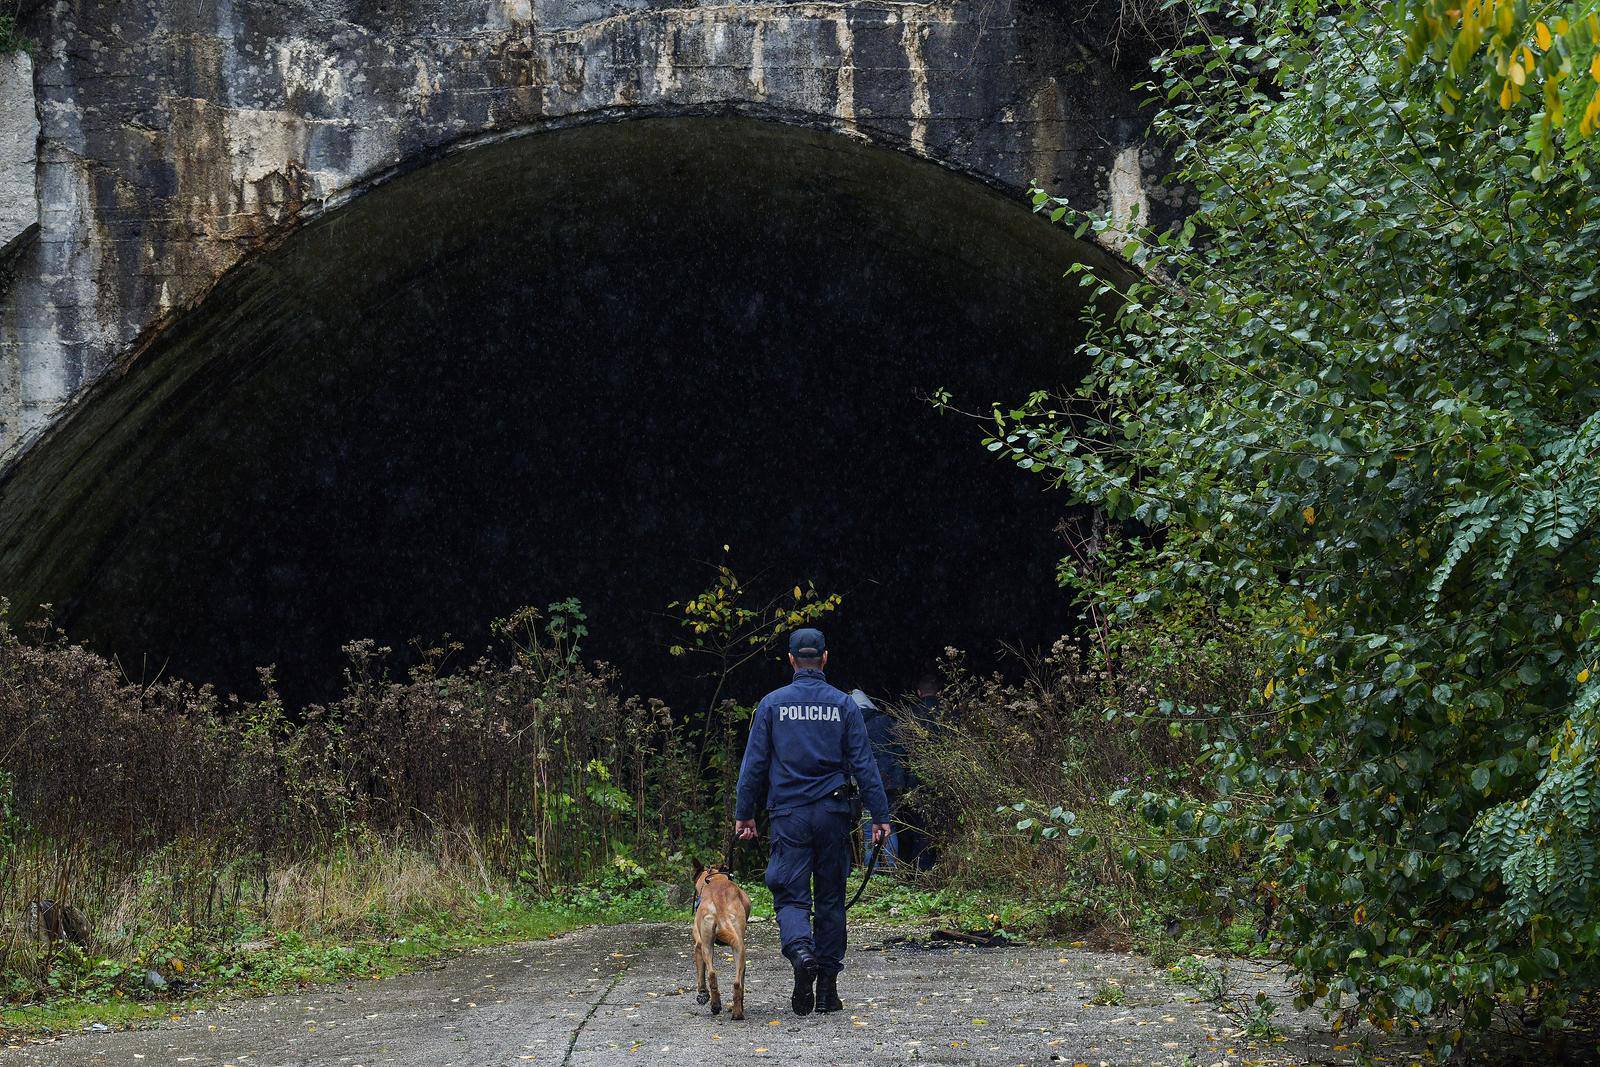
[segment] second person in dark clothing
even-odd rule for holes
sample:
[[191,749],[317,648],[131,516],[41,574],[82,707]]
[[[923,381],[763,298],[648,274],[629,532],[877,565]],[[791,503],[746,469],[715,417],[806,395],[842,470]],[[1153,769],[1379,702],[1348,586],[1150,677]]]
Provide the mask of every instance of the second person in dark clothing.
[[[908,783],[907,756],[905,745],[899,736],[898,724],[894,717],[882,710],[860,688],[852,691],[851,696],[862,710],[867,734],[888,799],[890,810],[899,813]],[[894,866],[900,854],[900,830],[896,827],[883,845],[879,861],[880,866],[886,868]],[[872,844],[870,821],[864,837],[869,851]],[[867,853],[863,852],[863,863],[867,862]]]

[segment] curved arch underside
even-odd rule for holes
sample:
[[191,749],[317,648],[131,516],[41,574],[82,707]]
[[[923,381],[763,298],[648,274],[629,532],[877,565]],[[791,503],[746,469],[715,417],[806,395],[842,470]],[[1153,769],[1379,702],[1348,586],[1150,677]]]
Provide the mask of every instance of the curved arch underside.
[[833,639],[844,680],[873,687],[904,687],[946,644],[988,650],[1000,641],[1049,642],[1068,622],[1053,579],[1057,502],[1038,481],[989,459],[972,424],[936,413],[924,398],[939,386],[978,406],[1070,380],[1079,309],[1059,276],[1071,261],[1098,255],[991,190],[922,161],[835,135],[735,118],[648,119],[543,132],[461,152],[374,189],[232,272],[216,290],[22,459],[0,486],[0,583],[19,612],[48,601],[71,634],[121,656],[134,676],[159,667],[197,679],[247,686],[257,665],[277,663],[290,696],[317,698],[338,678],[339,644],[366,635],[402,648],[411,636],[479,635],[497,613],[577,595],[591,614],[590,652],[623,665],[632,687],[671,694],[667,602],[702,589],[728,544],[736,571],[784,585],[806,577],[847,596]]

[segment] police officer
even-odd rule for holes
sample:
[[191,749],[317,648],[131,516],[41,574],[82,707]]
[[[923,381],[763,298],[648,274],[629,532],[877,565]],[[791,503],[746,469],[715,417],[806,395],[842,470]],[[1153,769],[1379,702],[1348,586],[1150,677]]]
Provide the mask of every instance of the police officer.
[[763,796],[771,821],[772,844],[765,882],[772,891],[784,953],[794,969],[793,1009],[797,1015],[843,1010],[836,986],[846,947],[846,880],[851,863],[852,801],[849,778],[853,775],[872,818],[874,844],[890,835],[888,803],[859,708],[851,697],[828,684],[823,673],[828,657],[823,633],[807,627],[791,634],[789,660],[795,674],[792,683],[765,696],[756,710],[742,764],[737,791],[735,831],[742,840],[756,839],[755,811]]

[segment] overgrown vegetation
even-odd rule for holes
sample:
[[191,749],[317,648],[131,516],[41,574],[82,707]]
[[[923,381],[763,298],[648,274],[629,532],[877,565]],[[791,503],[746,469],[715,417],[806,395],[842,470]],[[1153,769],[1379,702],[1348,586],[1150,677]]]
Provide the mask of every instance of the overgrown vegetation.
[[[821,619],[839,603],[806,585],[763,600],[723,568],[707,592],[682,604],[686,651],[709,662],[710,705],[687,727],[657,702],[618,698],[613,675],[582,663],[583,612],[570,601],[496,623],[499,648],[451,671],[455,647],[429,650],[403,678],[388,673],[384,648],[351,643],[344,695],[329,705],[286,710],[264,671],[260,700],[226,698],[177,680],[130,685],[112,664],[43,625],[27,635],[0,629],[0,998],[35,1025],[80,1018],[90,1005],[158,1003],[169,997],[388,973],[420,957],[489,938],[539,936],[585,921],[670,914],[663,888],[691,855],[716,856],[725,845],[724,779],[737,762],[747,710],[729,699],[734,673],[797,623]],[[952,650],[937,713],[906,713],[904,732],[919,785],[912,799],[940,860],[926,876],[877,880],[859,915],[1026,936],[1168,946],[1172,913],[1120,860],[1123,847],[1150,834],[1105,801],[1112,787],[1190,784],[1193,745],[1160,726],[1116,717],[1157,693],[1194,695],[1229,682],[1226,665],[1181,648],[1198,630],[1149,635],[1150,669],[1137,685],[1087,665],[1070,641],[1029,667],[1022,682],[975,677]],[[1209,656],[1227,647],[1212,629]]]
[[15,14],[0,14],[0,57],[21,51],[31,53],[33,46],[32,41],[22,34],[18,26]]
[[793,629],[822,622],[843,603],[839,593],[821,594],[811,582],[795,585],[792,590],[761,593],[753,583],[742,580],[727,562],[717,565],[710,586],[695,596],[667,605],[677,614],[682,640],[668,647],[669,654],[697,665],[710,692],[696,720],[699,737],[699,762],[715,784],[723,826],[732,826],[735,790],[745,737],[756,706],[748,690],[736,698],[737,684],[751,666],[774,653]]
[[497,625],[502,650],[451,673],[440,669],[448,650],[434,650],[402,680],[386,675],[383,650],[364,642],[351,645],[345,693],[332,704],[287,713],[264,675],[264,698],[248,702],[176,681],[129,685],[111,663],[44,628],[30,641],[0,626],[0,998],[147,996],[219,982],[244,987],[384,970],[383,962],[506,930],[549,930],[620,910],[665,906],[647,872],[713,837],[700,774],[679,725],[660,703],[617,697],[613,678],[580,663],[581,612],[569,602],[542,618],[528,609]]
[[[90,930],[85,942],[28,939],[12,944],[0,988],[0,1032],[7,1027],[64,1027],[80,1019],[138,1018],[154,1006],[203,995],[293,988],[312,983],[389,975],[446,952],[482,943],[548,937],[581,925],[679,915],[668,903],[665,886],[649,881],[641,870],[625,863],[593,885],[542,896],[530,894],[489,868],[470,833],[451,840],[401,842],[354,838],[327,854],[267,867],[263,886],[239,887],[238,896],[220,901],[195,925],[166,896],[189,882],[210,880],[197,858],[164,852],[145,857],[121,883],[90,887],[97,895],[74,899],[111,905],[110,921]],[[28,852],[14,858],[24,878],[62,874],[59,854]],[[77,870],[96,877],[105,867],[87,864]]]
[[1186,947],[1256,955],[1269,951],[1264,919],[1272,905],[1271,894],[1247,878],[1238,848],[1207,849],[1185,873],[1186,879],[1222,888],[1224,901],[1198,900],[1174,890],[1164,865],[1130,864],[1127,856],[1167,847],[1167,834],[1119,801],[1131,791],[1209,799],[1215,788],[1198,763],[1205,746],[1171,718],[1182,710],[1249,704],[1259,683],[1239,667],[1257,659],[1254,607],[1218,605],[1196,594],[1171,598],[1161,611],[1133,611],[1132,595],[1106,596],[1106,587],[1153,557],[1151,551],[1090,516],[1057,528],[1068,550],[1061,566],[1060,582],[1082,602],[1084,629],[1057,642],[1047,655],[1015,654],[1005,674],[975,675],[959,650],[946,649],[937,700],[893,704],[914,785],[899,813],[928,839],[932,869],[864,905],[890,917],[944,922],[965,929],[997,928],[1021,936],[1139,948],[1165,967]]
[[[1307,1000],[1324,1004],[1342,1024],[1438,1022],[1434,1051],[1446,1056],[1498,1016],[1558,1030],[1600,978],[1600,824],[1595,817],[1600,645],[1599,435],[1600,431],[1600,186],[1594,170],[1600,100],[1600,21],[1591,2],[1541,9],[1507,1],[1316,6],[1285,2],[1194,6],[1190,41],[1155,64],[1165,106],[1156,124],[1198,209],[1174,232],[1136,231],[1126,247],[1144,278],[1123,289],[1083,276],[1119,309],[1094,325],[1086,350],[1094,369],[1080,392],[993,413],[991,446],[1125,524],[1139,542],[1083,588],[1131,631],[1196,607],[1244,628],[1249,691],[1212,701],[1154,694],[1150,705],[1198,746],[1205,789],[1132,789],[1125,797],[1161,845],[1133,843],[1130,859],[1145,877],[1172,877],[1223,914],[1248,897],[1265,898]],[[1114,219],[1081,217],[1041,192],[1037,208],[1082,231],[1112,232]],[[1219,881],[1218,853],[1239,855],[1237,877]],[[1103,648],[1115,666],[1129,649]]]
[[943,690],[934,708],[911,706],[898,710],[914,785],[904,816],[924,830],[935,858],[924,903],[945,903],[962,926],[983,928],[985,912],[995,911],[998,925],[1024,935],[1155,944],[1172,915],[1165,897],[1127,868],[1122,855],[1132,842],[1149,840],[1148,832],[1107,800],[1119,788],[1187,788],[1191,783],[1194,750],[1163,725],[1122,718],[1115,711],[1125,705],[1142,707],[1149,693],[1177,683],[1188,693],[1213,681],[1198,658],[1189,663],[1190,673],[1145,676],[1136,684],[1088,664],[1073,641],[1063,640],[1050,655],[1020,666],[1021,681],[974,676],[954,649],[945,657]]
[[248,702],[180,681],[129,685],[111,663],[48,632],[32,643],[0,626],[0,735],[7,739],[0,766],[12,773],[11,811],[29,831],[59,841],[90,841],[131,851],[188,840],[264,856],[328,848],[352,826],[403,835],[431,831],[441,823],[479,833],[490,863],[546,890],[560,877],[584,876],[645,841],[668,840],[682,828],[695,793],[678,726],[660,703],[618,698],[611,677],[580,665],[570,635],[574,620],[559,613],[542,622],[527,610],[496,625],[505,650],[447,674],[439,667],[448,650],[434,650],[402,680],[387,676],[383,650],[363,641],[349,645],[345,694],[339,701],[289,714],[263,674],[264,698]]

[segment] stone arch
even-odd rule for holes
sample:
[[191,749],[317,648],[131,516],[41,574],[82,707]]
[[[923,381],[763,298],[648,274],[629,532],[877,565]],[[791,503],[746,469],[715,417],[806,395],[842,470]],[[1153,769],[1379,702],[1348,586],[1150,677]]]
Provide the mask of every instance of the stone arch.
[[[519,604],[582,595],[624,639],[600,650],[643,671],[665,643],[659,618],[667,598],[684,595],[722,542],[741,542],[734,559],[762,571],[831,581],[867,604],[845,631],[892,670],[945,641],[1050,640],[1066,605],[1040,605],[1057,551],[1046,535],[1051,507],[1027,477],[1000,467],[989,491],[974,430],[939,417],[917,392],[948,385],[979,404],[1072,379],[1078,307],[1059,275],[1073,261],[1116,272],[1118,264],[989,187],[920,158],[803,126],[721,114],[559,126],[478,144],[368,187],[237,265],[206,298],[96,385],[0,479],[0,585],[19,612],[48,601],[71,632],[125,656],[149,654],[195,676],[241,684],[255,665],[326,658],[344,639],[461,632]],[[607,572],[650,586],[635,597]]]
[[237,0],[228,4],[87,5],[24,3],[23,31],[40,46],[34,85],[39,129],[37,165],[29,137],[13,161],[0,143],[0,189],[11,199],[7,165],[35,172],[38,235],[19,254],[8,248],[13,220],[0,220],[0,274],[0,467],[9,461],[88,387],[204,295],[237,262],[392,170],[419,166],[450,147],[550,124],[732,110],[813,125],[924,157],[1019,193],[1034,181],[1084,207],[1141,204],[1153,162],[1143,144],[1144,117],[1131,85],[1143,77],[1137,48],[1112,47],[1115,6],[1034,0],[638,0],[601,4],[586,0]]

